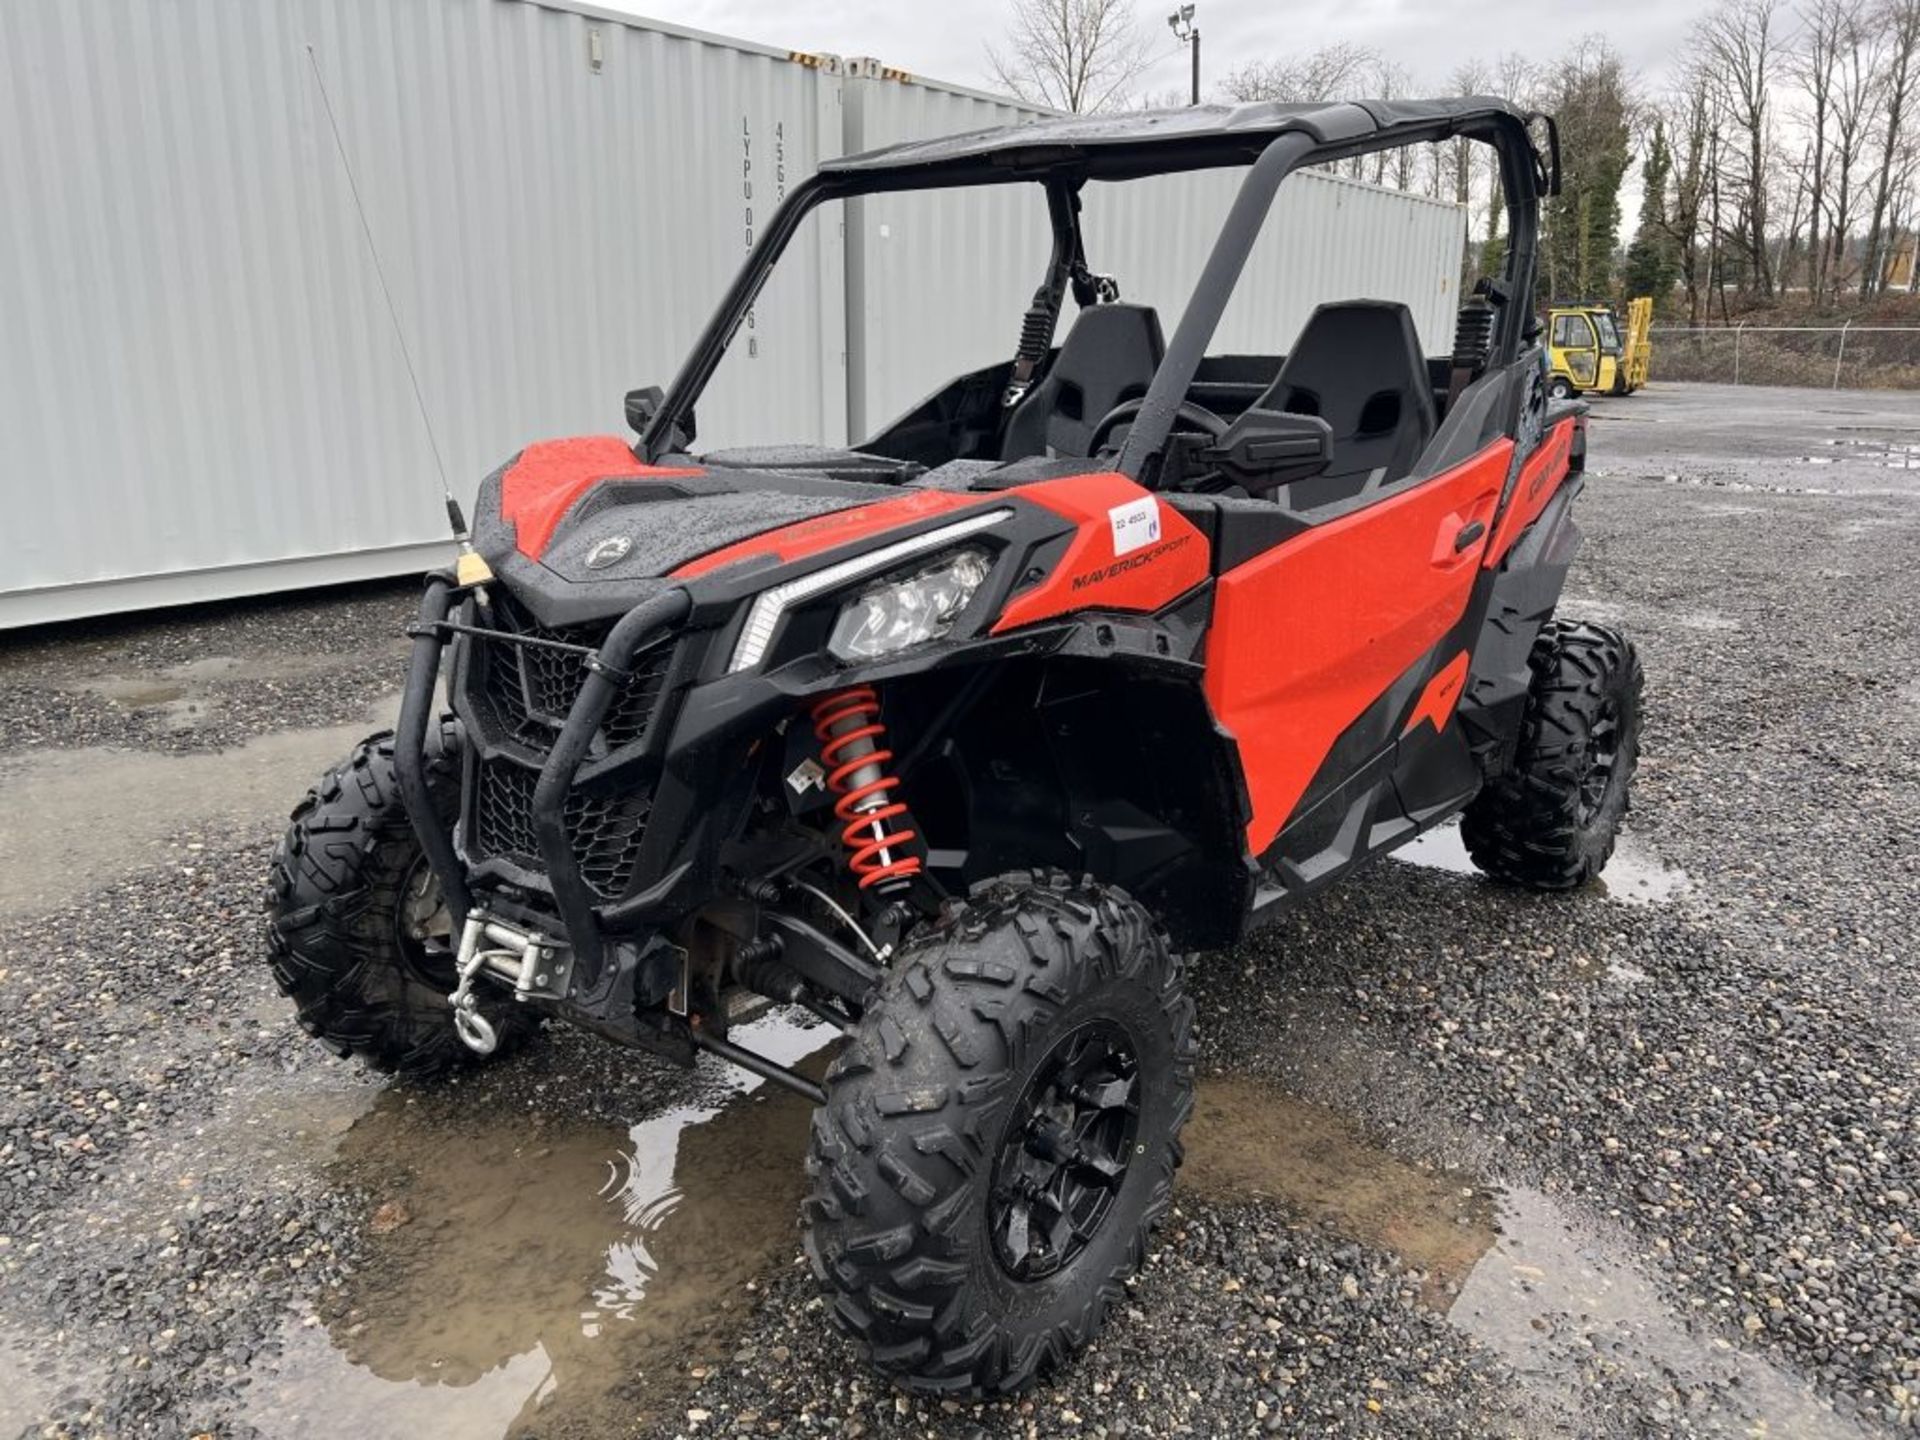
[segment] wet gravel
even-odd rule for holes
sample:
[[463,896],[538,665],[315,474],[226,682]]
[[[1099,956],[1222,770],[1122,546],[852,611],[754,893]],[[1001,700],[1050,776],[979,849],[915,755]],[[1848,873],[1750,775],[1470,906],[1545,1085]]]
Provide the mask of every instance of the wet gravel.
[[342,723],[362,717],[382,697],[397,693],[404,668],[404,627],[418,607],[418,584],[403,580],[164,612],[164,617],[114,617],[0,635],[0,757],[37,748],[106,745],[170,752],[217,750],[268,733]]
[[[159,1433],[192,1415],[238,1376],[283,1309],[313,1285],[337,1282],[358,1226],[352,1196],[310,1189],[258,1150],[242,1159],[201,1143],[224,1100],[243,1085],[256,1092],[311,1065],[304,1042],[264,1001],[257,953],[258,852],[249,845],[215,853],[184,839],[161,865],[69,909],[9,930],[0,955],[0,1079],[6,1103],[0,1146],[0,1213],[6,1217],[0,1271],[12,1324],[34,1334],[25,1363],[40,1374],[44,1419],[73,1434]],[[292,1117],[301,1086],[268,1103]]]
[[777,1279],[739,1349],[692,1392],[682,1428],[729,1432],[828,1431],[850,1436],[935,1433],[956,1437],[1131,1436],[1377,1432],[1442,1437],[1529,1433],[1534,1419],[1519,1409],[1503,1369],[1419,1303],[1420,1279],[1388,1254],[1298,1227],[1268,1207],[1181,1202],[1105,1334],[1071,1370],[1013,1400],[972,1402],[906,1397],[846,1362],[846,1351],[826,1326],[811,1274],[799,1265]]
[[[1545,1197],[1582,1226],[1581,1274],[1633,1269],[1661,1323],[1604,1343],[1580,1332],[1585,1303],[1516,1305],[1519,1342],[1441,1312],[1405,1260],[1278,1205],[1185,1194],[1124,1311],[1086,1360],[1014,1403],[942,1406],[885,1389],[829,1328],[805,1272],[788,1265],[753,1285],[666,1391],[652,1389],[613,1433],[838,1435],[1743,1434],[1751,1402],[1712,1357],[1730,1357],[1816,1395],[1812,1419],[1771,1433],[1904,1434],[1920,1431],[1920,1050],[1917,863],[1920,858],[1920,483],[1867,454],[1824,465],[1836,436],[1920,431],[1920,405],[1905,397],[1774,397],[1692,388],[1650,392],[1601,407],[1582,518],[1589,534],[1564,610],[1625,626],[1641,645],[1649,677],[1646,742],[1631,831],[1691,883],[1667,904],[1514,894],[1472,878],[1386,860],[1195,971],[1207,1064],[1340,1109],[1382,1147]],[[316,1052],[289,1025],[257,956],[258,884],[277,817],[204,831],[183,813],[180,831],[117,882],[53,913],[6,917],[0,947],[0,1434],[257,1435],[247,1400],[294,1332],[334,1333],[392,1252],[369,1222],[392,1195],[337,1157],[338,1141],[385,1088]],[[48,745],[214,750],[271,730],[351,720],[395,688],[409,585],[0,639],[0,814],[9,765]],[[417,1124],[481,1108],[507,1127],[590,1117],[622,1125],[685,1102],[703,1083],[563,1034],[494,1071],[422,1099]],[[517,1434],[567,1434],[529,1411]]]

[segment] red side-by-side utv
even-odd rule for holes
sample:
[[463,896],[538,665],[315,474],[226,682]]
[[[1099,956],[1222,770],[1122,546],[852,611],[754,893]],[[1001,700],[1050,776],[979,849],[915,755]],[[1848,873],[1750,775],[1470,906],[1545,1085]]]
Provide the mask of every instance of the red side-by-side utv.
[[[883,1370],[921,1391],[1008,1391],[1093,1339],[1168,1206],[1193,1091],[1194,1023],[1178,957],[1224,946],[1361,862],[1457,815],[1473,860],[1496,879],[1550,891],[1581,885],[1608,861],[1635,767],[1641,670],[1624,637],[1555,613],[1573,552],[1586,440],[1584,406],[1552,399],[1533,310],[1538,200],[1558,183],[1551,124],[1491,99],[1220,107],[1051,121],[897,146],[828,163],[784,201],[672,385],[626,397],[637,442],[613,435],[532,443],[481,484],[470,546],[426,583],[398,729],[367,741],[303,801],[273,862],[267,951],[304,1028],[334,1050],[413,1077],[502,1058],[551,1018],[686,1064],[706,1050],[813,1100],[805,1245],[838,1319]],[[899,190],[1035,186],[1049,216],[1050,253],[1004,360],[954,380],[862,444],[695,450],[693,407],[801,219],[823,203]],[[1509,224],[1504,266],[1461,304],[1451,354],[1429,355],[1404,304],[1365,299],[1322,304],[1280,354],[1220,354],[1209,346],[1281,183],[1300,168],[1460,136],[1493,147]],[[1101,240],[1080,226],[1082,188],[1231,166],[1244,176],[1183,313],[1164,318],[1089,268]],[[821,1085],[742,1045],[737,1017],[768,1000],[811,1010],[847,1037]]]

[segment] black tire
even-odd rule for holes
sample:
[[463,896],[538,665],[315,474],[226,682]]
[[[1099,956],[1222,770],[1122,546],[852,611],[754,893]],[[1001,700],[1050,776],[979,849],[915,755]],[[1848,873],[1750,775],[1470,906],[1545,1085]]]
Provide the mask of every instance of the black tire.
[[[1145,909],[1116,890],[1054,874],[1002,877],[977,887],[955,919],[906,945],[827,1078],[828,1102],[815,1114],[808,1160],[807,1254],[831,1294],[833,1314],[879,1368],[913,1391],[951,1395],[1011,1392],[1092,1342],[1143,1259],[1149,1234],[1167,1210],[1193,1096],[1193,1009],[1165,937]],[[1032,1242],[1032,1221],[1053,1211],[1012,1193],[1053,1167],[1055,1196],[1074,1186],[1095,1208],[1082,1214],[1090,1236],[1051,1248]],[[1071,1132],[1079,1160],[1059,1165],[1033,1149]],[[1125,1156],[1118,1178],[1092,1179],[1115,1156]],[[1055,1121],[1028,1106],[1053,1100]],[[1088,1065],[1083,1056],[1104,1047],[1111,1058]],[[1015,1209],[1030,1217],[1016,1231]]]
[[1556,376],[1550,380],[1548,390],[1550,397],[1555,400],[1567,400],[1575,397],[1579,392],[1566,378]]
[[1507,772],[1488,784],[1463,813],[1462,836],[1474,864],[1492,878],[1549,892],[1574,888],[1598,876],[1611,854],[1626,811],[1639,748],[1642,669],[1634,646],[1616,630],[1589,624],[1553,621],[1544,626],[1530,653],[1531,684],[1516,752]]
[[[420,1080],[503,1057],[535,1033],[540,1017],[502,993],[478,990],[481,1014],[494,1026],[499,1045],[483,1057],[458,1040],[447,995],[456,981],[449,948],[412,933],[436,892],[400,797],[391,732],[382,732],[359,744],[347,760],[327,773],[299,805],[272,859],[267,900],[267,953],[276,984],[294,1002],[299,1026],[340,1057],[355,1056],[374,1070]],[[460,731],[448,718],[430,730],[425,764],[430,788],[449,825],[458,807]]]

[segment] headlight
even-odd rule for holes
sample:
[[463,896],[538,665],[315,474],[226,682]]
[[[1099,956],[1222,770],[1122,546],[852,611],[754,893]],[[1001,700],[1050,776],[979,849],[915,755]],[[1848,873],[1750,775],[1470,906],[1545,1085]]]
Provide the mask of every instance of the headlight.
[[910,575],[870,587],[842,608],[828,642],[829,652],[842,661],[872,660],[947,635],[956,619],[988,576],[991,561],[983,550],[969,549],[945,556]]
[[754,600],[728,666],[729,675],[751,669],[762,661],[787,611],[796,605],[840,589],[856,581],[885,572],[917,556],[948,550],[954,543],[1012,517],[1010,508],[968,514],[965,518],[797,578],[762,592]]

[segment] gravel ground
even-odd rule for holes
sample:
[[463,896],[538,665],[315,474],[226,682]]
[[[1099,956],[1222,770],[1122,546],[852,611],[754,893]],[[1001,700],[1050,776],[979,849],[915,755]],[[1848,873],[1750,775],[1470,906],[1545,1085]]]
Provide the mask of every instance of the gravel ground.
[[379,699],[397,692],[406,654],[404,627],[418,609],[418,582],[402,581],[186,609],[157,624],[136,616],[77,622],[19,636],[0,636],[0,757],[41,747],[113,746],[173,752],[220,749],[263,734],[357,720]]
[[[411,585],[315,596],[0,641],[0,803],[20,826],[9,791],[55,809],[72,776],[52,749],[121,746],[115,784],[168,797],[136,849],[65,829],[73,879],[15,895],[0,952],[0,1433],[72,1435],[1224,1435],[1899,1434],[1920,1428],[1920,1020],[1913,1005],[1920,815],[1920,491],[1904,446],[1920,441],[1920,397],[1664,387],[1596,407],[1584,550],[1564,610],[1628,627],[1649,671],[1647,730],[1630,839],[1607,892],[1546,899],[1502,891],[1450,867],[1444,843],[1374,867],[1195,971],[1207,1066],[1190,1182],[1124,1312],[1084,1360],[1015,1403],[941,1406],[882,1387],[827,1326],[792,1242],[803,1112],[714,1068],[683,1076],[562,1033],[499,1069],[433,1092],[385,1086],[327,1059],[293,1032],[257,958],[258,884],[278,815],[250,789],[203,798],[202,756],[277,731],[357,720],[392,696]],[[325,733],[254,754],[296,797]],[[1231,1175],[1203,1157],[1220,1133],[1264,1136],[1253,1173]],[[774,1031],[799,1056],[819,1037]],[[1243,1108],[1209,1120],[1210,1094]]]

